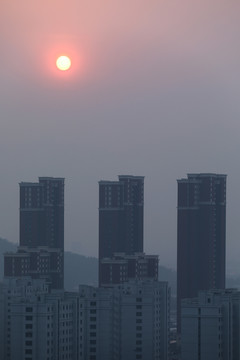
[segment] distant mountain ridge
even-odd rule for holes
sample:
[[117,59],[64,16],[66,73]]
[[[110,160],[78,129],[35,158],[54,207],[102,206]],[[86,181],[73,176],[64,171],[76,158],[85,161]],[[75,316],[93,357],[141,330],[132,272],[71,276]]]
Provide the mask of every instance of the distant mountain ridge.
[[[77,290],[79,284],[85,284],[95,286],[97,286],[98,280],[98,259],[94,257],[88,257],[75,253],[70,252],[66,251],[64,260],[65,262],[65,289],[69,291]],[[159,281],[168,281],[171,288],[171,292],[174,297],[176,294],[176,271],[165,267],[160,265],[159,268]],[[10,242],[5,239],[0,238],[0,282],[3,277],[3,267],[4,263],[3,254],[6,252],[15,252],[17,249],[17,245]],[[227,287],[233,287],[240,288],[240,276],[232,278],[233,277],[227,277]]]

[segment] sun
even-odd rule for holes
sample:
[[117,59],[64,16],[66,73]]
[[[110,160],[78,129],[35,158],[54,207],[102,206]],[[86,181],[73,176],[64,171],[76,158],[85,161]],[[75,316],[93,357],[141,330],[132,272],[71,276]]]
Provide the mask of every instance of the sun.
[[70,69],[71,65],[71,60],[68,56],[64,55],[61,56],[57,58],[59,59],[56,60],[56,64],[57,68],[61,71],[65,71]]

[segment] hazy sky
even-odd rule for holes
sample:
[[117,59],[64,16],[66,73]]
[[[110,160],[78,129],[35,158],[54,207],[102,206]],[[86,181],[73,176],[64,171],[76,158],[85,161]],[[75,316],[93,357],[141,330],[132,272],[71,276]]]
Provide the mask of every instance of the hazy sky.
[[[214,172],[227,174],[227,268],[240,272],[239,264],[240,248],[239,219],[240,187],[240,46],[240,0],[60,0],[0,0],[0,166],[1,170],[0,203],[0,236],[18,243],[18,233],[19,181],[37,181],[39,176],[60,176],[66,178],[65,205],[65,247],[86,255],[97,255],[98,243],[98,180],[117,180],[117,174],[145,175],[145,252],[159,254],[161,264],[176,268],[176,228],[177,178],[185,177],[188,172]],[[61,74],[55,67],[56,56],[67,53],[72,59],[72,70]]]

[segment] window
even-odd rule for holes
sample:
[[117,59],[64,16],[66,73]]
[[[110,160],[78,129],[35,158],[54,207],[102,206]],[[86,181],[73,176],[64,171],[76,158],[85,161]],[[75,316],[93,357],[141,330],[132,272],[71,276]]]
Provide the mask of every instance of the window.
[[32,321],[33,317],[31,316],[26,316],[25,319],[27,321]]
[[25,341],[25,345],[28,346],[32,346],[32,341],[28,340],[29,341]]
[[31,307],[26,307],[26,312],[32,312],[33,310],[33,308]]

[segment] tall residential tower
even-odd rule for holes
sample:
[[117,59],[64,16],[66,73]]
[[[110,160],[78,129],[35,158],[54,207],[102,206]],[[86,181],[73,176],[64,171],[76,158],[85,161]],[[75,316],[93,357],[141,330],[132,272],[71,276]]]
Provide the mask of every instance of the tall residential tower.
[[117,252],[123,252],[127,254],[132,254],[136,252],[143,252],[143,205],[144,177],[140,176],[133,176],[121,175],[119,177],[119,181],[100,181],[99,184],[99,258],[110,257]]
[[129,255],[143,252],[143,212],[144,208],[143,204],[144,194],[144,176],[119,175],[119,181],[100,181],[99,184],[99,274],[101,277],[101,260],[104,258],[112,258],[115,253],[123,253]]
[[64,178],[40,177],[38,183],[21,182],[20,184],[20,246],[34,247],[39,246],[47,246],[51,248],[57,248],[64,250]]
[[38,278],[45,278],[49,283],[51,288],[58,289],[63,289],[64,285],[64,178],[40,177],[38,183],[20,182],[20,245],[16,254],[6,253],[4,257],[4,277],[14,277],[31,276],[33,279]]
[[177,299],[178,321],[178,332],[180,332],[180,320],[181,300],[184,298],[192,298],[197,296],[199,290],[220,289],[225,289],[225,253],[226,231],[226,175],[218,174],[201,173],[199,174],[189,174],[187,179],[178,180],[178,213],[177,236]]

